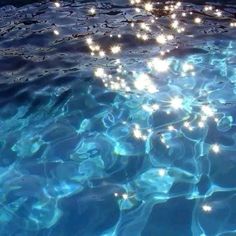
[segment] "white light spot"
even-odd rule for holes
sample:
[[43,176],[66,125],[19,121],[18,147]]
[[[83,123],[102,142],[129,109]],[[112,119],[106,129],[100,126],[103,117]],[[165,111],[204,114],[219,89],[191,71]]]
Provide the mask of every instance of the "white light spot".
[[222,12],[217,9],[215,13],[215,14],[217,17],[221,17],[222,16]]
[[183,99],[179,98],[180,97],[174,97],[176,98],[172,98],[170,102],[172,108],[177,109],[175,110],[180,109],[183,107]]
[[142,134],[140,130],[136,128],[133,130],[133,134],[135,138],[140,139],[142,138]]
[[164,60],[159,58],[155,58],[150,62],[148,63],[149,67],[150,67],[157,71],[158,72],[164,72],[168,71],[169,67],[169,62],[166,60]]
[[102,78],[106,76],[105,72],[103,68],[97,68],[94,73],[96,77],[98,77]]
[[194,69],[194,66],[193,65],[188,63],[184,63],[182,67],[183,72],[186,72],[184,73],[191,71],[195,70]]
[[58,9],[60,7],[60,3],[59,2],[55,2],[54,4]]
[[202,210],[205,212],[211,212],[212,211],[212,207],[210,205],[206,204],[202,206]]
[[55,35],[59,35],[60,34],[58,30],[54,30],[53,32]]
[[168,125],[168,130],[170,131],[174,131],[175,130],[174,126],[170,125],[169,127]]
[[166,39],[165,35],[162,34],[156,37],[156,41],[161,44],[165,44],[167,41],[167,37]]
[[127,200],[129,196],[128,195],[127,193],[123,193],[122,196],[123,199],[126,200]]
[[162,177],[165,176],[166,172],[166,170],[162,168],[158,170],[158,175]]
[[199,127],[202,128],[205,126],[204,122],[203,121],[199,121],[198,124]]
[[119,46],[112,46],[111,48],[111,52],[114,54],[116,54],[120,52],[121,51],[121,47]]
[[174,21],[173,22],[171,25],[174,29],[177,29],[179,25],[179,22],[176,20]]
[[100,57],[105,57],[105,52],[104,51],[100,51],[99,54]]
[[90,13],[88,14],[95,15],[96,14],[96,10],[95,7],[91,7],[88,12]]
[[202,21],[203,20],[199,17],[196,17],[194,20],[194,21],[196,24],[200,24]]
[[145,10],[148,11],[152,11],[153,9],[153,4],[151,3],[146,3],[144,6]]
[[214,116],[214,112],[212,108],[206,105],[203,105],[201,109],[204,114],[209,117],[210,117]]
[[141,91],[143,90],[147,90],[149,93],[153,93],[157,92],[157,90],[155,86],[152,82],[150,78],[147,74],[141,73],[138,77],[134,82],[134,84],[135,88]]
[[91,45],[93,43],[93,39],[90,37],[86,39],[86,43],[89,45]]
[[184,127],[189,128],[190,127],[190,123],[188,122],[184,122]]
[[220,151],[220,146],[218,144],[214,144],[213,146],[212,144],[211,150],[215,153],[219,153]]

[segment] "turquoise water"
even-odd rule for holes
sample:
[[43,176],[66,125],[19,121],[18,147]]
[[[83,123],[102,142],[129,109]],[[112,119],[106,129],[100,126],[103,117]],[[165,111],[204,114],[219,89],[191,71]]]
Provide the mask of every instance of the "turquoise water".
[[153,2],[152,9],[143,3],[120,1],[83,1],[55,3],[51,2],[35,3],[20,6],[6,5],[0,8],[0,187],[0,236],[186,236],[236,236],[236,146],[235,141],[236,91],[235,58],[236,42],[235,5],[206,4]]

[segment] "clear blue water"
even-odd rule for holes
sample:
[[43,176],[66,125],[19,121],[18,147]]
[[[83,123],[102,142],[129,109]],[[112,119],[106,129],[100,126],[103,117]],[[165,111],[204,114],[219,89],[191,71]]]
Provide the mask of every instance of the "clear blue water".
[[[211,4],[213,10],[207,10],[204,2],[197,4],[185,2],[172,12],[164,7],[172,5],[164,1],[159,4],[155,3],[151,12],[144,11],[144,4],[133,5],[124,0],[110,1],[76,1],[60,2],[60,8],[52,2],[11,2],[9,6],[3,1],[0,12],[0,236],[232,236],[236,235],[236,85],[236,33],[235,23],[236,4]],[[113,54],[110,49],[118,45],[122,51]],[[173,24],[174,14],[178,20],[177,29]],[[90,8],[95,6],[96,14],[89,13]]]

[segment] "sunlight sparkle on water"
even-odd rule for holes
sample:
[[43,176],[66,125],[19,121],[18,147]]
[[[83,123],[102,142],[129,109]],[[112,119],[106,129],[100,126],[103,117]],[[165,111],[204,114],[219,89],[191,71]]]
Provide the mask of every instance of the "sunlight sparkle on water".
[[183,107],[183,99],[179,97],[175,97],[171,99],[170,104],[172,108],[176,110],[184,108]]

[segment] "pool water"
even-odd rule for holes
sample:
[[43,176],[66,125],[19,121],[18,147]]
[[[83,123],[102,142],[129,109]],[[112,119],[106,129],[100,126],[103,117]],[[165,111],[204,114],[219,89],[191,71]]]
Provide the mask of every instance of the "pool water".
[[236,55],[236,5],[231,2],[223,3],[149,1],[108,0],[104,1],[28,1],[5,3],[0,8],[0,200],[0,236],[6,236],[236,236]]

